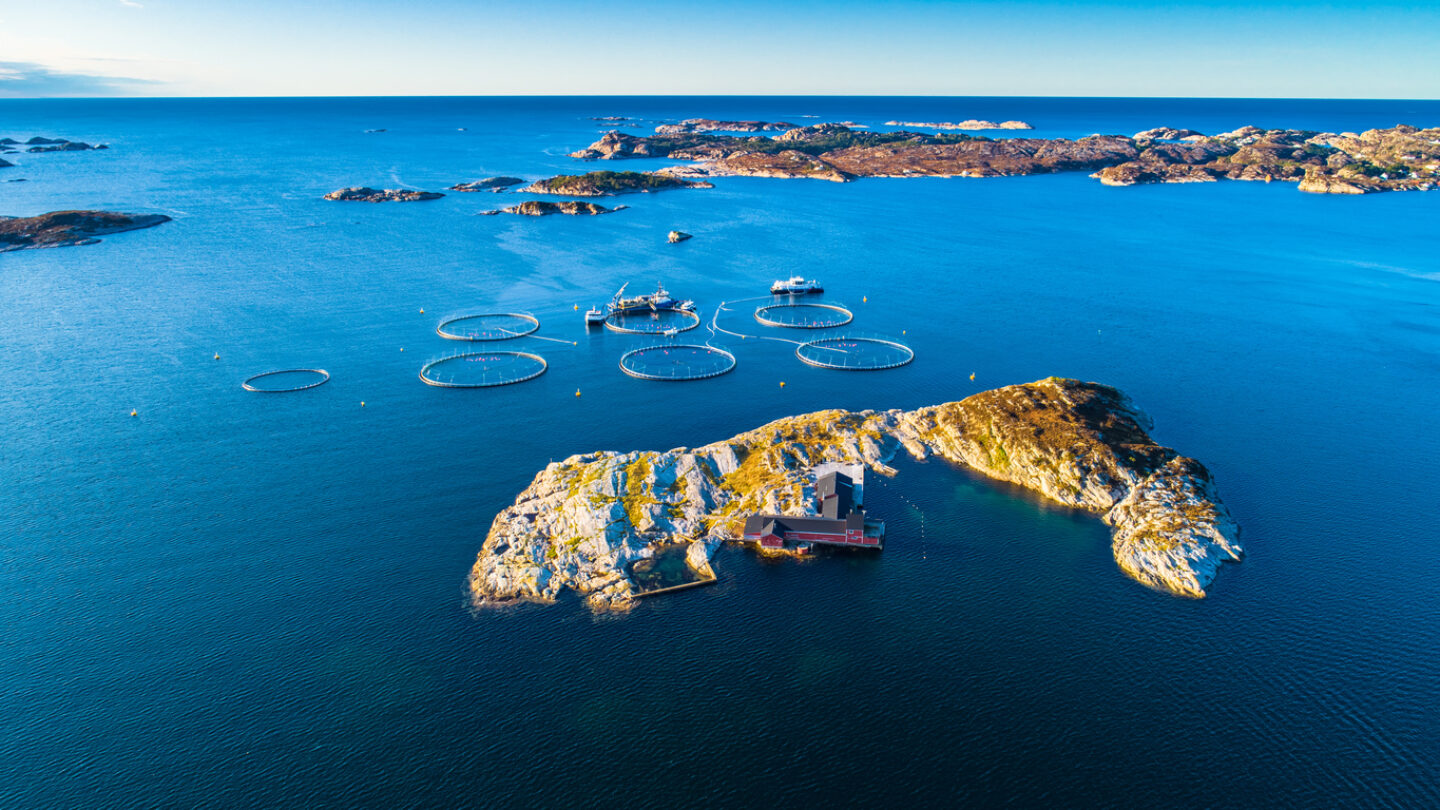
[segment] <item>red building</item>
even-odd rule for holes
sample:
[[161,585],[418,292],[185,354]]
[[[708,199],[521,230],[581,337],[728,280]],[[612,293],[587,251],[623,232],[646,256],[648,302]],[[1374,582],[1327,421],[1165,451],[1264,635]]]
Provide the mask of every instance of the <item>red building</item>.
[[843,472],[831,471],[821,476],[815,486],[817,516],[754,515],[746,519],[744,541],[758,543],[763,549],[803,549],[816,544],[879,549],[883,547],[884,522],[867,521],[852,478]]

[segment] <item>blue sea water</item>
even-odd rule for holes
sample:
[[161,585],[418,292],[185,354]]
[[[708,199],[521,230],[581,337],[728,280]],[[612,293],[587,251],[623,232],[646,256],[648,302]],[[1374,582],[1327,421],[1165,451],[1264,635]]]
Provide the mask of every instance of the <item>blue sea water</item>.
[[[628,197],[629,210],[608,217],[476,217],[516,195],[452,194],[431,204],[324,203],[321,194],[348,185],[434,189],[498,173],[537,178],[584,168],[564,155],[596,138],[610,114],[641,119],[629,132],[692,116],[799,121],[1027,119],[1044,138],[1177,125],[1214,133],[1247,124],[1337,130],[1440,122],[1438,102],[764,97],[0,101],[0,136],[50,135],[111,144],[107,152],[5,155],[0,215],[75,208],[167,213],[175,221],[91,246],[0,255],[0,807],[487,806],[758,804],[1297,807],[1440,806],[1440,555],[1436,545],[1440,394],[1440,193],[1314,197],[1285,184],[1236,183],[1110,189],[1080,174],[990,179],[865,180],[848,184],[727,177],[710,189]],[[884,554],[770,564],[736,548],[719,554],[720,585],[648,601],[626,617],[593,617],[577,602],[472,613],[464,580],[492,519],[547,462],[594,449],[663,449],[718,440],[780,416],[823,408],[913,408],[1052,374],[1116,384],[1156,419],[1155,438],[1206,462],[1243,529],[1248,559],[1223,570],[1207,600],[1181,600],[1145,590],[1116,569],[1100,522],[939,462],[898,461],[899,476],[867,488],[869,510],[890,523]],[[855,312],[855,329],[904,337],[917,359],[901,369],[857,374],[805,367],[786,343],[724,340],[740,361],[733,374],[697,383],[644,382],[619,373],[618,356],[644,339],[584,330],[578,313],[627,281],[695,298],[704,316],[791,273],[817,277]],[[462,348],[433,334],[442,315],[484,309],[532,311],[543,328],[514,346],[545,355],[550,371],[527,384],[476,391],[431,389],[416,378],[423,361]],[[284,367],[325,367],[334,380],[302,394],[266,396],[241,390],[249,374]],[[742,308],[721,323],[760,330]],[[697,238],[668,246],[672,227]]]

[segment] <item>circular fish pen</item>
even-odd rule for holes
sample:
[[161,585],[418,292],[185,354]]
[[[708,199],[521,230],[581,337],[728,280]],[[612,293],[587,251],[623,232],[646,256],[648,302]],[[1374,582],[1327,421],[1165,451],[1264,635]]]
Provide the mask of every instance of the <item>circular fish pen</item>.
[[801,344],[796,349],[796,356],[806,364],[817,367],[844,370],[882,370],[903,366],[914,360],[914,352],[908,346],[892,340],[868,337],[828,337]]
[[687,331],[700,326],[700,317],[694,313],[682,310],[669,309],[665,310],[644,310],[628,312],[612,313],[605,318],[605,326],[612,331],[629,334],[660,335]]
[[287,393],[310,389],[322,385],[330,380],[330,374],[322,369],[301,368],[303,369],[285,369],[265,372],[251,376],[242,382],[242,387],[248,391],[260,393]]
[[662,345],[639,348],[626,353],[621,357],[619,365],[624,374],[640,379],[664,381],[687,381],[707,379],[725,374],[736,367],[736,359],[730,352],[704,345],[683,345]]
[[549,366],[542,356],[525,352],[503,351],[488,351],[457,354],[430,361],[420,371],[420,379],[428,385],[445,388],[488,388],[524,382],[539,377]]
[[526,313],[501,312],[468,314],[453,316],[442,321],[436,328],[436,333],[443,338],[452,340],[480,342],[508,340],[525,336],[535,332],[540,326],[538,319]]
[[754,317],[760,323],[767,326],[806,329],[819,329],[839,327],[850,323],[853,319],[853,312],[841,305],[809,302],[787,302],[761,306],[755,310]]

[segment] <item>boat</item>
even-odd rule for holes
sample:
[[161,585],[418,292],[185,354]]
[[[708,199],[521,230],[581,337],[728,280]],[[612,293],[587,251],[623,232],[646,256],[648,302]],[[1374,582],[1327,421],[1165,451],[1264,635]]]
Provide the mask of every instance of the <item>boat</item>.
[[585,321],[587,325],[597,325],[601,324],[605,321],[606,315],[604,311],[597,307],[593,307],[585,312]]
[[770,290],[771,294],[778,295],[786,294],[791,295],[797,295],[814,293],[816,294],[824,292],[822,285],[815,279],[806,279],[802,276],[794,276],[787,280],[776,280],[771,286]]
[[674,310],[693,312],[696,304],[691,300],[683,300],[674,298],[664,289],[663,284],[659,285],[654,293],[640,295],[632,297],[624,297],[628,282],[620,288],[607,306],[608,314],[621,314],[634,312]]

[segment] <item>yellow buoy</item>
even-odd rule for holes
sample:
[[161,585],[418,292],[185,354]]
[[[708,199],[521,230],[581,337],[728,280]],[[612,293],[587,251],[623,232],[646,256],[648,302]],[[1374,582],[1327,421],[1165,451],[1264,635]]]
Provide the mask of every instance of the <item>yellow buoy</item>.
[[779,385],[781,388],[785,387],[786,383],[783,381],[782,380],[779,384]]
[[402,352],[405,350],[402,346],[400,349],[401,353]]
[[424,309],[422,308],[419,310],[420,314],[424,314]]
[[365,407],[366,403],[363,401],[361,401],[360,405],[362,408]]
[[972,382],[975,379],[976,375],[973,371],[969,376],[969,378]]
[[138,415],[138,411],[134,409],[132,409],[130,416],[134,417]]
[[577,398],[581,396],[581,392],[578,388],[575,393],[575,395]]
[[868,296],[863,296],[862,299],[862,303],[868,303]]
[[574,310],[577,311],[578,311],[578,304],[574,305]]
[[220,354],[219,356],[218,352],[214,354],[214,358],[215,360],[219,360],[220,358]]

